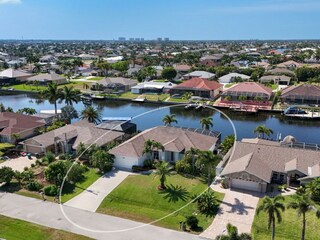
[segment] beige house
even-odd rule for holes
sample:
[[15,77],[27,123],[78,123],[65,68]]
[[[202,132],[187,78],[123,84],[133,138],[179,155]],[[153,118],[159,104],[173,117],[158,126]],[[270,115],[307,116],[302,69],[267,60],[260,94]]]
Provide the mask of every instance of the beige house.
[[162,144],[164,148],[164,151],[160,150],[154,151],[152,154],[154,159],[164,160],[170,162],[174,162],[181,159],[184,155],[184,153],[192,148],[203,150],[215,150],[220,140],[220,133],[211,131],[192,129],[188,129],[165,126],[159,126],[144,131],[132,138],[109,151],[109,152],[115,156],[115,161],[114,165],[117,167],[127,169],[131,169],[133,165],[143,166],[144,161],[149,157],[145,154],[143,154],[144,144],[147,140],[153,140]]
[[234,145],[234,152],[230,154],[233,150],[232,148],[229,153],[217,167],[217,174],[225,177],[227,183],[230,188],[234,188],[247,190],[264,193],[271,190],[273,184],[281,184],[296,185],[303,184],[315,178],[320,176],[319,166],[320,162],[320,152],[318,148],[308,149],[296,148],[293,143],[288,143],[271,141],[255,138],[257,139],[244,139]]
[[55,73],[44,73],[46,74],[41,74],[33,76],[28,78],[27,81],[37,81],[41,84],[48,84],[53,83],[58,84],[58,85],[67,83],[67,82],[66,78]]
[[13,137],[14,135],[19,136],[19,139],[25,139],[33,136],[37,134],[37,128],[43,127],[47,124],[43,118],[32,116],[17,113],[9,112],[1,112],[0,115],[0,141],[2,142],[6,142],[13,143],[17,140]]
[[35,154],[41,154],[50,151],[56,154],[63,153],[67,153],[71,151],[76,149],[81,143],[88,145],[94,143],[99,146],[103,146],[113,141],[119,140],[123,137],[125,133],[117,131],[111,131],[107,129],[97,128],[93,123],[89,123],[86,119],[73,124],[67,125],[63,127],[57,129],[37,136],[26,140],[20,143],[24,146],[23,147],[24,151],[29,152]]

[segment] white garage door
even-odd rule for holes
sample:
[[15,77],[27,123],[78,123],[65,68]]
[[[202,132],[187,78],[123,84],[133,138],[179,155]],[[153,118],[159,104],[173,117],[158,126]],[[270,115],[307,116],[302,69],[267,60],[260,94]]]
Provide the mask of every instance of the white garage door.
[[131,170],[133,165],[137,165],[138,164],[138,160],[135,158],[125,157],[119,156],[115,156],[114,162],[114,166],[120,169],[124,169]]
[[253,191],[259,192],[261,191],[261,187],[260,187],[259,183],[254,182],[250,181],[247,181],[239,179],[232,179],[231,186],[233,188],[243,189]]

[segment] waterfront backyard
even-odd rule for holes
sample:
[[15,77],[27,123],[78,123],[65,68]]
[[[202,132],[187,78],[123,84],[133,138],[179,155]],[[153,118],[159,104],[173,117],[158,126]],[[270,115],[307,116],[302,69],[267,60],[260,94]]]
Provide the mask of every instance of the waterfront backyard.
[[[135,175],[129,176],[115,189],[104,199],[97,211],[97,212],[147,223],[152,223],[159,226],[176,230],[179,230],[181,222],[185,221],[187,216],[195,216],[199,219],[198,229],[194,232],[199,233],[207,228],[212,222],[214,215],[205,216],[197,211],[197,204],[191,202],[195,195],[199,194],[206,190],[207,186],[201,179],[197,178],[186,177],[176,174],[168,177],[167,184],[167,189],[163,190],[158,190],[159,180],[153,173],[149,175]],[[217,211],[219,205],[223,198],[224,194],[215,192]],[[164,219],[157,221],[163,217]]]

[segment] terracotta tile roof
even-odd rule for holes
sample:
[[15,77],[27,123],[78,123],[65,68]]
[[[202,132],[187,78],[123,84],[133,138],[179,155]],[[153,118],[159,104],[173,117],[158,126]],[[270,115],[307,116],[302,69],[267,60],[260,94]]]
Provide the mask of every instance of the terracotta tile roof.
[[132,157],[141,157],[144,148],[144,144],[146,140],[150,139],[161,143],[167,151],[177,152],[186,151],[192,148],[196,148],[202,150],[208,150],[214,147],[218,140],[218,138],[190,131],[185,129],[172,127],[160,126],[146,130],[125,142],[114,148],[110,150],[110,154],[116,155]]
[[243,82],[233,86],[225,91],[226,93],[229,92],[246,92],[259,93],[263,93],[269,95],[273,94],[272,93],[272,89],[262,84],[254,82]]
[[174,89],[183,89],[185,88],[190,89],[194,89],[209,90],[209,91],[218,89],[222,87],[223,85],[215,81],[211,81],[206,79],[198,78],[191,78],[191,79],[184,82],[174,87]]
[[34,129],[40,127],[45,126],[45,121],[41,118],[38,117],[21,114],[9,112],[1,112],[0,115],[0,125],[1,129],[0,131],[0,135],[5,135],[9,136],[13,134],[14,133],[20,133],[30,129]]

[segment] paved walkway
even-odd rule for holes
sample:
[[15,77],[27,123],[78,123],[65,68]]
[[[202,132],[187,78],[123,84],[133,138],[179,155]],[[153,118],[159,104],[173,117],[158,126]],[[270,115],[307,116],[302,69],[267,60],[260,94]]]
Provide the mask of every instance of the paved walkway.
[[[145,239],[152,240],[174,239],[177,240],[192,240],[199,239],[197,236],[182,232],[175,231],[154,226],[146,225],[142,227],[141,223],[119,218],[87,211],[66,206],[63,207],[68,217],[79,225],[88,228],[96,230],[96,232],[88,231],[77,227],[67,221],[60,210],[60,205],[49,202],[44,202],[40,200],[9,193],[4,193],[0,192],[0,215],[19,219],[45,226],[87,236],[96,239],[101,239],[124,240],[124,239],[137,240]],[[100,231],[112,231],[128,229],[129,228],[135,228],[137,229],[114,233],[103,233]]]
[[100,178],[95,182],[87,189],[81,193],[64,204],[64,205],[81,209],[93,212],[95,212],[100,205],[104,198],[118,186],[126,177],[132,173],[124,171],[118,170],[113,170]]
[[225,193],[225,197],[220,205],[220,209],[213,222],[200,236],[211,239],[215,239],[219,235],[226,229],[226,225],[229,223],[237,227],[239,233],[250,233],[256,209],[259,199],[264,196],[261,194],[255,194],[251,192],[239,191],[227,189],[223,189],[218,185],[212,185],[211,187],[214,191],[221,192]]
[[30,168],[32,163],[35,163],[36,159],[34,156],[31,161],[28,157],[17,157],[19,158],[14,158],[7,160],[0,164],[0,168],[4,166],[10,167],[14,170],[20,171],[20,172],[24,171],[25,166],[26,167]]

